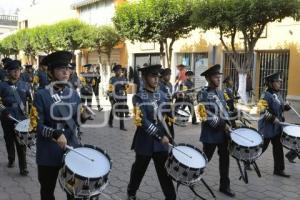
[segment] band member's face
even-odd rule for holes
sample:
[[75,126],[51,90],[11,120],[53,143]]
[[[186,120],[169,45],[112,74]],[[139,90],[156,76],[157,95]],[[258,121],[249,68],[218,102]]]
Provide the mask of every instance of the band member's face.
[[71,69],[66,67],[62,67],[58,68],[55,68],[53,71],[53,75],[57,81],[68,81],[70,77],[71,71]]
[[20,69],[16,69],[12,70],[9,70],[8,72],[10,79],[14,80],[18,80],[20,77],[20,73],[21,75]]
[[117,69],[119,70],[115,71],[115,75],[117,76],[121,76],[122,74],[122,69]]
[[221,75],[217,74],[216,75],[212,75],[212,76],[208,78],[208,81],[210,85],[216,87],[216,88],[219,87],[221,79]]
[[281,87],[282,82],[280,81],[276,81],[272,82],[272,87],[275,91],[279,91]]
[[162,78],[165,82],[169,82],[171,78],[171,75],[169,74],[162,77]]
[[192,80],[193,76],[187,76],[188,81],[189,80]]
[[41,69],[45,71],[47,71],[48,67],[44,65],[41,65]]
[[148,74],[150,75],[146,75],[145,78],[147,86],[148,86],[153,89],[157,88],[159,81],[159,76],[157,75]]

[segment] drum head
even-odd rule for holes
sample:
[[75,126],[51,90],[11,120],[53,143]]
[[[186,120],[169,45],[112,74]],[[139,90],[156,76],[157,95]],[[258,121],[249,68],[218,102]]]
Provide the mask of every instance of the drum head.
[[[182,164],[188,167],[196,169],[200,169],[205,167],[206,165],[206,160],[202,154],[197,150],[191,147],[187,146],[179,145],[172,149],[172,153],[175,158]],[[184,152],[185,154],[181,153]],[[190,157],[186,156],[189,155]],[[183,152],[180,152],[181,150]],[[179,149],[180,151],[178,151]],[[185,155],[186,154],[188,155]]]
[[29,132],[30,124],[30,119],[26,119],[18,123],[17,124],[15,128],[16,131],[21,132]]
[[287,134],[288,135],[295,137],[300,137],[300,126],[294,125],[295,126],[291,125],[289,126],[287,126],[283,128],[283,132]]
[[176,112],[176,114],[186,117],[189,117],[190,116],[189,112],[186,111],[181,109],[178,109]]
[[231,139],[236,143],[241,146],[248,147],[253,147],[257,146],[263,142],[263,139],[261,135],[256,131],[252,129],[246,128],[239,128],[237,129],[236,129],[231,132]]
[[94,149],[86,147],[80,147],[75,150],[81,153],[94,160],[95,161],[91,161],[79,155],[73,151],[70,151],[66,154],[65,159],[65,165],[74,173],[87,178],[97,178],[105,176],[110,170],[111,169],[111,165],[109,160],[106,155]]

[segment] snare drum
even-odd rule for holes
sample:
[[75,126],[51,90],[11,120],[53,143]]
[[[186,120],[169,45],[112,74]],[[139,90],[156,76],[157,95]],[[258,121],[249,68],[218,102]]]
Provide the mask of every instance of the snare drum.
[[17,124],[15,127],[15,131],[17,136],[18,142],[27,146],[31,146],[34,145],[34,138],[33,134],[30,134],[30,119],[26,119],[18,123]]
[[[168,159],[166,163],[166,169],[169,175],[177,182],[184,184],[191,184],[200,180],[206,166],[208,162],[206,155],[200,150],[194,146],[193,145],[185,144],[177,144],[179,145],[172,149],[169,155]],[[185,154],[181,153],[184,152]],[[190,157],[186,156],[189,155]]]
[[88,160],[80,155],[73,151],[68,151],[64,156],[64,165],[59,173],[59,181],[60,185],[67,193],[71,195],[75,198],[90,198],[99,196],[105,188],[107,184],[109,174],[112,166],[110,158],[103,150],[94,146],[90,145],[83,145],[75,149],[80,153],[87,156],[94,160],[92,161]]
[[263,142],[263,138],[260,133],[255,130],[256,129],[246,128],[237,128],[230,133],[231,138],[230,147],[230,154],[235,158],[239,160],[248,161],[253,161],[257,159],[262,153]]
[[178,108],[175,112],[175,123],[176,125],[184,127],[188,125],[187,124],[190,116],[190,113],[187,111],[179,108],[179,110]]
[[282,138],[281,136],[281,141],[283,145],[284,146],[289,149],[295,150],[299,151],[300,149],[300,126],[294,125],[288,125],[290,126],[285,126],[283,129]]

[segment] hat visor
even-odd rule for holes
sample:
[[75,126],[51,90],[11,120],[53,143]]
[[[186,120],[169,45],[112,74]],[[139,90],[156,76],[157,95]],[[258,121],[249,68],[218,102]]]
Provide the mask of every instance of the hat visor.
[[216,73],[207,74],[203,73],[205,74],[202,73],[200,76],[208,77],[216,75],[222,75],[224,74],[220,72],[216,72]]

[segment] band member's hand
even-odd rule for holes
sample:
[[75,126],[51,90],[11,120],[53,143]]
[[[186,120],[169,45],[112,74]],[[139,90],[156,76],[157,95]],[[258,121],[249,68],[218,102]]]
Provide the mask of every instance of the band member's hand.
[[67,145],[67,141],[65,136],[64,135],[63,133],[61,136],[60,134],[60,136],[56,141],[60,147],[60,148],[65,149],[66,145]]
[[161,140],[161,143],[164,144],[169,144],[169,140],[168,137],[164,136],[163,137]]
[[227,123],[225,126],[224,132],[225,130],[225,134],[226,132],[227,134],[231,132],[231,128]]
[[274,118],[276,119],[272,122],[275,124],[279,124],[280,122],[281,121],[277,118]]

